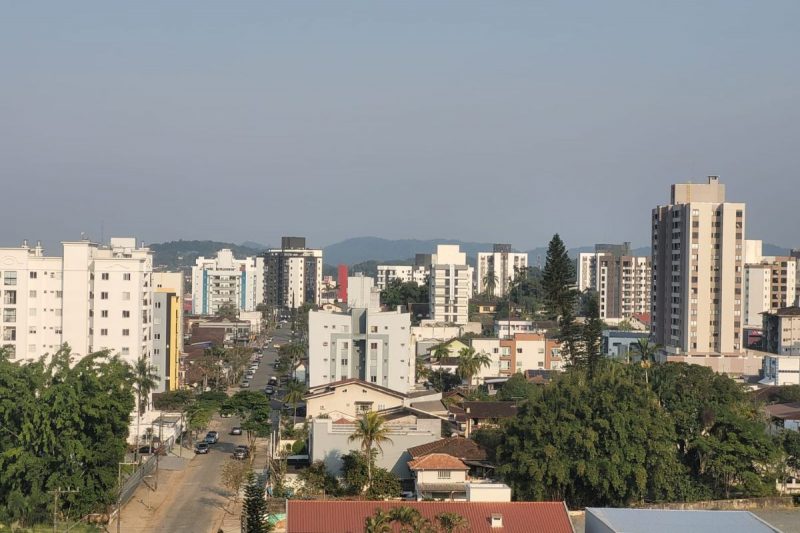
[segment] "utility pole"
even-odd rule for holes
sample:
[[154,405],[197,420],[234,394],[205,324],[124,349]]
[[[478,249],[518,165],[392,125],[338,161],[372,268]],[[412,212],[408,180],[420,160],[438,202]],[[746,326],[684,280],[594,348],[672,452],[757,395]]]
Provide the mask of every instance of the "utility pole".
[[69,489],[63,490],[59,487],[60,488],[50,491],[54,494],[53,513],[53,533],[57,533],[58,501],[59,497],[62,493],[64,494],[73,493],[77,493],[80,491],[76,489]]

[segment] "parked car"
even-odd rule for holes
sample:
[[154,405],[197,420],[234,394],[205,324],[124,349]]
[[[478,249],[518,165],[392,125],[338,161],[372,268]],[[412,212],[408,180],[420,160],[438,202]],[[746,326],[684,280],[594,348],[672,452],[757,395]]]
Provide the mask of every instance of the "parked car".
[[250,383],[249,380],[246,380],[242,382],[240,386],[242,387],[240,388],[248,388],[250,387]]
[[249,451],[247,447],[248,446],[240,445],[234,449],[233,458],[239,460],[243,460],[249,457]]
[[275,386],[277,386],[278,382],[278,381],[277,377],[273,376],[271,376],[268,381],[268,385]]
[[242,428],[240,427],[233,427],[230,432],[231,435],[242,435]]
[[218,441],[218,432],[216,431],[209,431],[204,439],[206,443],[211,444],[216,444]]
[[232,413],[230,412],[221,412],[220,416],[223,418],[230,418],[232,417]]
[[196,454],[207,454],[209,451],[209,447],[208,443],[204,442],[200,442],[198,443],[197,443],[194,450]]
[[144,446],[140,447],[138,451],[139,455],[148,455],[157,453],[162,456],[166,455],[166,447],[162,447],[157,444],[153,444],[152,446]]
[[269,385],[267,385],[264,389],[265,394],[269,395],[273,395],[275,392],[275,390],[273,386]]

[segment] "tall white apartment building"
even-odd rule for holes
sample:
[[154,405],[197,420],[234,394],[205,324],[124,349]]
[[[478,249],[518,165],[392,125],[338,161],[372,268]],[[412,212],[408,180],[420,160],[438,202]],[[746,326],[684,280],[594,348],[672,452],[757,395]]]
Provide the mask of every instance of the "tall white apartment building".
[[745,245],[746,249],[744,273],[744,326],[761,329],[762,325],[762,313],[795,305],[797,294],[797,258],[793,257],[762,256],[762,240],[747,240]]
[[480,295],[486,292],[485,279],[487,274],[495,276],[496,281],[492,295],[502,297],[506,295],[519,270],[528,268],[528,253],[518,253],[512,252],[510,244],[493,244],[493,252],[479,252],[477,256],[477,291]]
[[[404,394],[414,385],[415,373],[415,357],[411,335],[411,314],[398,311],[380,311],[373,297],[369,307],[352,308],[345,312],[310,311],[309,316],[309,387],[314,387],[341,380],[355,378],[382,386]],[[364,304],[365,297],[360,297],[355,300]]]
[[264,302],[264,257],[249,257],[237,260],[230,249],[222,249],[212,258],[199,257],[192,269],[192,314],[213,315],[224,305],[232,305],[239,311],[254,311],[257,305]]
[[323,262],[323,253],[321,249],[314,249],[306,248],[306,239],[302,237],[282,237],[281,248],[268,250],[264,255],[264,265],[265,273],[264,278],[266,303],[274,308],[287,308],[292,309],[301,307],[305,304],[319,305],[321,298]]
[[377,273],[376,284],[379,290],[384,291],[394,280],[398,280],[403,283],[413,282],[420,286],[426,285],[430,271],[432,254],[416,254],[414,265],[377,265]]
[[710,176],[706,184],[673,184],[670,205],[656,207],[652,213],[652,245],[653,285],[651,331],[655,342],[664,346],[669,354],[708,354],[739,355],[743,346],[743,294],[745,214],[745,203],[725,202],[725,187],[716,176]]
[[437,322],[464,325],[468,322],[469,300],[472,294],[472,267],[467,266],[466,254],[460,251],[459,245],[438,245],[436,254],[432,256],[431,272],[429,278],[429,292],[431,320]]
[[107,246],[85,240],[63,243],[63,255],[59,257],[46,257],[40,245],[0,249],[0,291],[2,295],[2,319],[0,323],[0,345],[9,349],[16,360],[34,360],[57,351],[62,343],[68,343],[74,354],[80,356],[107,348],[131,363],[142,356],[150,358],[152,350],[152,320],[153,310],[152,255],[148,248],[137,246],[134,238],[112,238]]
[[619,245],[605,244],[596,244],[594,253],[580,253],[578,259],[578,287],[581,291],[592,290],[597,292],[601,319],[617,319],[628,318],[638,313],[649,313],[651,304],[650,296],[651,272],[651,263],[649,257],[631,255],[630,242]]

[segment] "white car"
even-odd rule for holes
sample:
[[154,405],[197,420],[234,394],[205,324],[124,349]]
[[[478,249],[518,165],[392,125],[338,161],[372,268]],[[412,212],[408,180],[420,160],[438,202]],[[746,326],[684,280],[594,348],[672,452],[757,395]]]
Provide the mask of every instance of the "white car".
[[249,388],[250,386],[250,382],[247,380],[246,380],[241,383],[241,388]]

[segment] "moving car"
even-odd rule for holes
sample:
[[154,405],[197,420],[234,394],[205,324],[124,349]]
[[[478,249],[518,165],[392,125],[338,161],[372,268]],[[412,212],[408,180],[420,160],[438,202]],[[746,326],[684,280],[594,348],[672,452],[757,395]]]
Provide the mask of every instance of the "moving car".
[[240,445],[234,449],[233,458],[239,460],[243,460],[249,457],[249,451],[247,447],[248,446]]
[[270,395],[274,394],[275,392],[275,390],[273,386],[269,385],[267,385],[264,389],[265,394]]
[[242,435],[242,428],[240,427],[233,427],[230,432],[231,435]]
[[209,451],[209,445],[205,442],[201,442],[197,443],[194,450],[196,454],[207,454]]
[[218,432],[216,431],[209,431],[204,439],[206,443],[211,444],[216,444],[218,441]]

